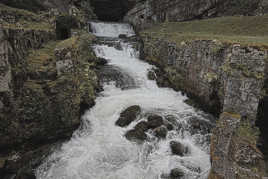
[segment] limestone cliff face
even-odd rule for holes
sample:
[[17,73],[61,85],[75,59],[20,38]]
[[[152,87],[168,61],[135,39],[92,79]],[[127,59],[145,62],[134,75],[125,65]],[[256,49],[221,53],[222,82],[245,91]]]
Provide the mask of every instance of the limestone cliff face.
[[147,0],[145,1],[141,1],[136,4],[134,8],[129,11],[125,17],[124,20],[131,23],[138,29],[143,29],[150,26],[155,23],[169,21],[169,22],[182,21],[206,18],[219,16],[242,15],[252,15],[261,14],[267,11],[267,0],[239,0],[235,1],[229,0],[182,0],[172,0],[174,1],[166,0]]
[[[0,139],[0,178],[15,176],[20,179],[34,177],[33,173],[33,169],[40,164],[42,157],[48,154],[52,143],[69,138],[75,129],[79,128],[81,115],[88,109],[94,105],[94,101],[99,88],[98,80],[95,71],[97,57],[95,55],[91,46],[95,38],[92,34],[89,34],[81,29],[75,29],[72,37],[62,41],[58,41],[55,32],[55,18],[60,14],[52,9],[49,13],[41,12],[38,14],[21,9],[13,8],[0,4]],[[85,16],[86,11],[77,8],[82,1],[75,1],[69,8],[70,12],[69,14],[76,18],[81,24],[86,21],[91,16]]]
[[209,109],[217,114],[221,113],[219,121],[213,133],[211,144],[211,149],[212,169],[210,178],[261,178],[263,170],[263,158],[261,153],[256,146],[258,135],[257,129],[254,128],[254,123],[258,109],[258,105],[262,95],[262,91],[265,79],[267,59],[267,51],[257,48],[233,44],[223,43],[216,40],[195,40],[187,42],[182,41],[180,44],[170,42],[167,40],[158,38],[149,33],[141,33],[144,44],[144,50],[145,60],[153,63],[160,67],[164,72],[166,77],[171,83],[175,89],[181,90],[196,98]]

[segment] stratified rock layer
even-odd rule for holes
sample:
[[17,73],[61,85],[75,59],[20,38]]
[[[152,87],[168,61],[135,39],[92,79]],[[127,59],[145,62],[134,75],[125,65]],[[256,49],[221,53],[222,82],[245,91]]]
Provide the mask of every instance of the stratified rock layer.
[[237,1],[229,0],[171,0],[147,0],[143,1],[139,1],[127,14],[124,19],[126,21],[131,23],[138,29],[143,29],[150,26],[155,23],[162,22],[173,22],[190,20],[206,18],[219,16],[242,15],[253,15],[262,14],[267,11],[267,0],[235,0]]
[[262,97],[263,84],[266,78],[267,50],[256,47],[245,46],[234,43],[221,42],[217,40],[191,40],[187,42],[175,43],[163,38],[158,38],[152,33],[142,33],[142,38],[144,42],[144,59],[156,65],[163,71],[164,75],[173,88],[183,91],[193,98],[207,110],[217,115],[222,113],[216,128],[213,132],[211,147],[212,168],[210,178],[221,178],[232,179],[237,177],[244,178],[260,178],[263,173],[263,158],[256,146],[258,135],[258,131],[254,126],[259,102]]

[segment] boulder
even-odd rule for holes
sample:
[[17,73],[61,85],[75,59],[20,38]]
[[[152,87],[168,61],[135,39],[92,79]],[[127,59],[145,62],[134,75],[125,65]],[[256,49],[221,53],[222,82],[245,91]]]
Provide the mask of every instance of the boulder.
[[161,116],[157,115],[151,115],[147,118],[148,120],[148,125],[150,129],[154,129],[158,127],[159,127],[164,124],[163,118]]
[[133,106],[131,106],[126,109],[122,112],[121,113],[119,118],[116,122],[115,124],[118,126],[122,127],[126,127],[127,126],[132,122],[139,116],[141,112],[141,108],[139,106],[135,105]]
[[162,139],[166,138],[168,130],[166,127],[167,126],[161,125],[163,126],[158,127],[155,129],[154,130],[154,135],[159,138],[163,138]]
[[166,121],[164,121],[164,124],[168,131],[170,131],[174,129],[174,127],[170,122]]
[[190,130],[189,130],[191,134],[201,133],[202,134],[206,134],[210,133],[212,128],[213,128],[213,125],[208,121],[202,120],[197,118],[197,117],[194,117],[190,118],[188,122],[190,126]]
[[156,80],[156,78],[157,78],[155,73],[154,70],[154,69],[150,70],[149,69],[147,76],[149,80]]
[[187,153],[188,153],[188,147],[186,147],[182,144],[179,142],[175,141],[171,141],[170,143],[170,147],[173,154],[176,155],[182,156]]
[[125,34],[120,34],[118,37],[122,39],[126,39],[127,37],[127,35]]
[[184,174],[183,170],[178,168],[175,168],[171,170],[170,174],[171,178],[175,178],[178,179],[183,177],[184,175]]
[[127,132],[125,135],[126,138],[131,141],[143,141],[147,139],[147,136],[143,130],[137,129],[133,129],[128,131]]
[[108,63],[106,59],[102,58],[98,58],[98,60],[96,62],[97,65],[102,66],[107,64]]
[[141,130],[145,132],[146,131],[149,129],[148,122],[144,121],[142,121],[138,123],[135,127],[136,130]]

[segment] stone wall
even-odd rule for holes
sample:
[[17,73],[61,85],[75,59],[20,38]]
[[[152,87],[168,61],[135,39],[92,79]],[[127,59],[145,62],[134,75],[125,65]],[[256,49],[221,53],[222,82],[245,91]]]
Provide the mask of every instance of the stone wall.
[[146,33],[142,33],[142,38],[144,42],[144,59],[160,67],[167,79],[175,89],[184,91],[190,96],[195,98],[206,109],[217,114],[221,114],[216,128],[213,133],[211,144],[211,155],[212,163],[211,178],[260,178],[264,169],[261,152],[256,147],[258,136],[258,131],[255,127],[256,116],[259,102],[262,97],[262,92],[265,79],[265,67],[267,63],[267,51],[254,47],[242,46],[238,44],[234,44],[222,43],[216,40],[197,40],[175,44],[163,39],[159,39]]
[[128,12],[123,21],[129,22],[134,25],[138,29],[143,29],[148,27],[155,23],[168,21],[170,22],[183,21],[213,17],[219,16],[242,15],[257,15],[267,12],[267,0],[235,0],[237,1],[229,0],[226,1],[222,0],[172,0],[174,1],[166,0],[148,0],[144,1],[141,1],[136,4],[135,7]]

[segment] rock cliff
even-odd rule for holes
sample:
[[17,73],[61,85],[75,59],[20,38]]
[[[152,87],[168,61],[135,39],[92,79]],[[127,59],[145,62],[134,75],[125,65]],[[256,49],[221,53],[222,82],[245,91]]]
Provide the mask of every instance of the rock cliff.
[[145,1],[139,1],[127,14],[124,18],[124,20],[131,23],[138,29],[143,29],[149,27],[153,24],[160,22],[170,22],[183,21],[197,19],[201,19],[205,18],[221,16],[240,15],[253,15],[262,14],[267,11],[267,0],[239,0],[235,1],[231,0],[184,0],[172,0],[174,1],[166,0],[147,0]]
[[[38,14],[22,9],[13,8],[0,4],[0,55],[0,154],[0,178],[10,177],[23,178],[29,178],[34,177],[32,169],[40,164],[42,157],[46,156],[55,142],[67,139],[72,135],[73,131],[79,127],[80,123],[80,118],[84,111],[93,106],[96,95],[100,88],[95,71],[97,64],[97,58],[91,46],[95,38],[92,34],[89,34],[81,29],[72,30],[73,34],[72,37],[62,41],[57,40],[56,31],[56,18],[62,14],[55,14],[41,12]],[[79,16],[76,11],[72,10],[69,14],[82,24],[86,20]],[[82,13],[86,13],[84,10],[78,10]],[[69,6],[71,10],[73,6]]]
[[[260,99],[264,97],[263,90],[267,72],[267,50],[266,41],[259,41],[255,39],[257,44],[253,45],[247,39],[246,34],[239,34],[245,38],[240,38],[238,33],[240,28],[228,27],[223,18],[219,19],[185,23],[165,23],[152,28],[141,32],[141,36],[144,42],[144,59],[158,66],[162,71],[166,80],[168,80],[174,89],[181,90],[193,98],[207,110],[217,115],[221,114],[211,140],[211,154],[212,168],[210,178],[261,178],[264,173],[264,168],[263,155],[257,147],[259,133],[255,125]],[[225,28],[226,32],[218,32],[222,34],[220,35],[205,28],[208,22],[214,30],[220,25],[215,22],[219,20]],[[235,24],[239,24],[239,21],[243,19],[245,23],[249,22],[251,18],[244,17],[241,19],[238,17],[233,19],[227,18],[229,22],[236,21]],[[198,33],[195,29],[196,23],[199,23]],[[186,32],[189,24],[191,27],[192,31]],[[255,38],[263,33],[255,32]],[[266,19],[266,16],[260,17],[260,21]],[[228,38],[225,33],[231,33]],[[255,24],[255,27],[264,24]],[[239,27],[243,28],[241,22]],[[176,32],[170,31],[176,29]]]

